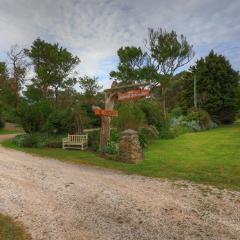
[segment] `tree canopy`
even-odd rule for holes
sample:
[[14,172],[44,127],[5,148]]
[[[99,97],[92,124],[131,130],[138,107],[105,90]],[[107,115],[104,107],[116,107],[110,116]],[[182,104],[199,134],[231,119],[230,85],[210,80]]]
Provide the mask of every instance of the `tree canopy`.
[[66,48],[60,47],[58,43],[53,44],[45,42],[45,41],[38,38],[33,43],[30,49],[25,50],[26,55],[31,59],[36,74],[36,78],[33,78],[33,82],[42,89],[44,96],[48,96],[47,95],[49,88],[53,90],[54,92],[56,103],[58,100],[58,96],[59,90],[74,86],[76,82],[76,78],[73,71],[75,67],[79,64],[80,60],[77,56],[73,56]]
[[193,107],[193,79],[196,75],[197,83],[197,93],[198,107],[206,110],[211,116],[215,120],[222,123],[232,123],[234,120],[239,106],[238,105],[239,100],[238,98],[239,76],[238,72],[233,69],[228,60],[222,55],[215,54],[213,50],[207,56],[197,61],[196,65],[192,67],[190,72],[184,81],[182,96],[182,104],[186,110],[187,109]]

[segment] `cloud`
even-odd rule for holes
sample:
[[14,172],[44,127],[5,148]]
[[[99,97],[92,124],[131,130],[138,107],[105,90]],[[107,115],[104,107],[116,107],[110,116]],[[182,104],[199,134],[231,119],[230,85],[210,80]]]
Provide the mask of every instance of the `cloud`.
[[80,74],[98,75],[104,84],[109,86],[108,79],[108,75],[111,70],[115,68],[117,59],[116,52],[119,47],[126,45],[131,45],[142,46],[147,34],[147,27],[162,27],[170,30],[174,29],[179,33],[186,35],[187,39],[193,44],[198,57],[206,55],[212,48],[226,55],[230,60],[235,68],[239,69],[240,60],[237,54],[240,50],[240,43],[238,43],[240,35],[240,17],[239,13],[240,7],[240,2],[237,0],[225,1],[227,0],[176,0],[172,1],[168,0],[101,0],[60,0],[56,1],[48,0],[0,0],[0,48],[2,52],[7,51],[11,45],[18,43],[20,46],[29,47],[33,40],[38,36],[52,42],[58,42],[80,57],[82,61],[79,67]]

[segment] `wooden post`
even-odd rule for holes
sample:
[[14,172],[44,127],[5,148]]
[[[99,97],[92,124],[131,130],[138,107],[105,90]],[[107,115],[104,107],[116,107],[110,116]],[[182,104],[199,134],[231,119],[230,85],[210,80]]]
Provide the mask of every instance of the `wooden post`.
[[[117,98],[117,93],[120,91],[125,91],[128,89],[137,88],[148,85],[148,83],[147,82],[130,85],[124,86],[117,86],[117,84],[114,80],[110,89],[107,89],[103,92],[105,92],[105,110],[113,110],[114,108],[114,103]],[[111,116],[102,116],[101,119],[100,141],[99,148],[100,152],[103,152],[105,147],[110,139],[110,132],[111,120]]]
[[[100,143],[99,148],[100,152],[103,152],[105,147],[110,139],[110,135],[111,117],[109,116],[102,116],[101,118],[101,122],[100,139]],[[105,109],[108,110],[113,110],[114,108],[114,98],[115,94],[109,93],[105,93]]]

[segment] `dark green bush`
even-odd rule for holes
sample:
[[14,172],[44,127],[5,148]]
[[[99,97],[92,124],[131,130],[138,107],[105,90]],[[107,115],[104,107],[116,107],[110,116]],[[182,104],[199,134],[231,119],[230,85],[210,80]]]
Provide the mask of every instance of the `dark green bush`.
[[175,107],[175,108],[171,110],[170,114],[170,118],[175,118],[179,117],[183,115],[183,111],[181,107]]
[[116,155],[118,152],[118,145],[117,143],[113,141],[109,141],[105,147],[104,149],[104,153],[112,155]]
[[159,138],[162,139],[173,139],[177,136],[175,134],[170,128],[166,127],[167,128],[163,128],[159,133]]
[[176,137],[189,132],[193,132],[192,131],[188,126],[182,125],[177,125],[173,127],[172,126],[171,131],[174,135]]
[[116,129],[111,129],[110,136],[110,141],[112,141],[118,143],[120,139],[120,132]]
[[144,127],[140,129],[138,133],[139,135],[139,141],[142,148],[146,148],[150,143],[153,139],[157,139],[159,137],[159,133],[155,126],[146,126],[148,127]]
[[100,131],[98,130],[90,132],[88,134],[88,144],[89,148],[93,150],[94,151],[98,151],[99,147],[100,137]]
[[12,141],[13,141],[13,143],[20,147],[37,148],[42,148],[46,147],[51,148],[61,148],[62,146],[62,138],[65,136],[59,135],[52,135],[44,133],[34,133],[30,134],[25,134],[16,136]]
[[161,108],[158,103],[154,102],[155,101],[146,100],[142,100],[137,103],[138,105],[144,113],[145,115],[147,125],[152,125],[156,127],[159,132],[162,128],[164,128],[163,116],[162,113]]
[[190,110],[188,114],[185,118],[186,121],[188,122],[195,121],[199,122],[200,127],[203,129],[208,129],[212,122],[210,115],[205,110],[201,109],[198,109],[194,108]]
[[52,108],[49,102],[45,101],[40,101],[42,102],[38,102],[31,104],[26,102],[22,102],[19,106],[16,112],[17,115],[22,126],[26,133],[32,133],[41,131],[43,127],[46,122],[49,115],[52,112]]
[[15,144],[19,147],[27,147],[31,148],[33,147],[37,147],[38,141],[37,136],[33,134],[22,134],[24,135],[19,135],[17,136],[12,140],[14,144]]
[[132,102],[128,102],[130,103],[124,103],[119,105],[118,108],[118,117],[113,119],[113,125],[117,127],[118,129],[123,130],[128,129],[132,129],[137,130],[143,126],[145,122],[146,121],[144,112],[141,109],[138,105]]
[[17,115],[17,111],[16,108],[10,107],[6,107],[8,108],[3,108],[2,115],[7,122],[18,123],[19,121],[19,119]]
[[5,126],[5,122],[2,116],[2,115],[0,111],[0,129],[3,129]]
[[43,130],[49,133],[59,134],[70,133],[74,131],[74,115],[73,111],[70,110],[72,109],[65,109],[63,110],[56,110],[51,113],[47,119],[47,120],[43,127]]

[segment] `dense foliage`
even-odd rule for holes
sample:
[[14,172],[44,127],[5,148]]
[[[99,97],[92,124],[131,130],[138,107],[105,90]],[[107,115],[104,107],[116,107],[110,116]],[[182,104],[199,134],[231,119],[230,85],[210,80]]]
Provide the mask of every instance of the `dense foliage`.
[[145,124],[146,120],[144,112],[142,110],[138,104],[133,103],[129,102],[131,103],[127,103],[121,104],[118,106],[118,110],[119,116],[113,120],[113,123],[118,129],[122,130],[127,129],[132,129],[137,130]]
[[45,148],[43,147],[52,148],[61,148],[62,146],[62,137],[63,139],[64,135],[59,135],[44,133],[33,133],[29,134],[25,134],[16,136],[13,140],[13,143],[17,145],[18,147],[37,148]]
[[[193,46],[189,44],[183,35],[178,36],[174,31],[168,32],[160,28],[156,30],[150,28],[144,49],[132,46],[121,47],[118,51],[119,62],[116,70],[111,72],[110,76],[114,78],[113,87],[130,84],[146,83],[152,92],[148,98],[136,101],[121,102],[115,101],[115,108],[118,112],[118,117],[112,119],[111,137],[103,152],[113,155],[117,153],[119,140],[121,131],[127,129],[133,129],[139,132],[139,139],[142,147],[146,147],[156,138],[170,139],[190,131],[204,131],[216,127],[218,123],[232,123],[240,112],[240,96],[239,73],[233,70],[229,62],[221,55],[217,55],[213,51],[205,58],[198,61],[187,71],[180,72],[176,75],[176,70],[188,63],[194,55]],[[89,147],[96,152],[99,146],[99,130],[92,130],[101,126],[101,118],[93,113],[93,107],[105,108],[105,92],[100,92],[102,87],[99,83],[98,78],[86,76],[80,77],[76,71],[80,59],[57,43],[49,43],[38,38],[32,44],[29,49],[20,49],[16,47],[11,48],[8,55],[9,64],[0,61],[0,129],[4,126],[5,121],[19,123],[27,134],[16,138],[16,144],[27,147],[60,146],[60,138],[68,133],[81,134],[85,128],[91,129],[88,134],[89,138]],[[196,77],[197,101],[197,107],[194,108],[194,77]],[[29,66],[34,73],[33,77],[27,81],[26,76]],[[138,89],[146,87],[138,85]],[[80,87],[81,91],[76,91]]]
[[182,96],[182,105],[186,110],[193,107],[193,86],[194,82],[193,79],[195,74],[197,81],[197,97],[198,107],[199,107],[207,111],[211,116],[213,120],[222,123],[232,123],[235,119],[235,117],[239,108],[239,97],[238,93],[239,81],[239,76],[237,72],[233,70],[229,62],[225,58],[224,56],[214,53],[212,50],[208,56],[197,61],[196,65],[191,68],[191,72],[188,74],[184,80]]

